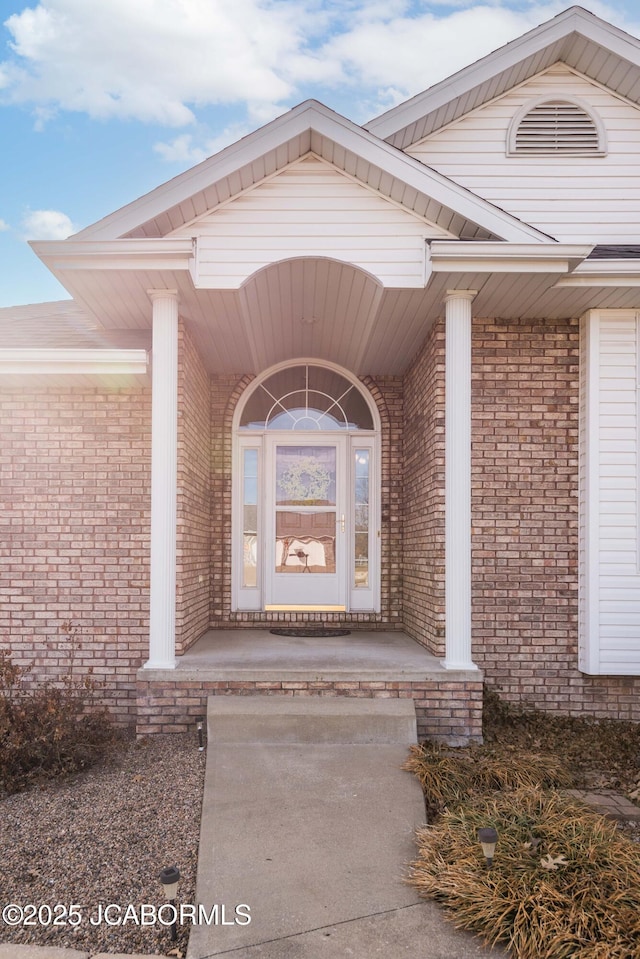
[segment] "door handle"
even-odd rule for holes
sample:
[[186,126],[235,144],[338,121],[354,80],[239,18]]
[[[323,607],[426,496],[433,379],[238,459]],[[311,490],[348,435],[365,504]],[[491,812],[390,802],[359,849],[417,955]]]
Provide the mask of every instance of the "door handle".
[[345,514],[342,514],[340,518],[340,531],[345,534]]

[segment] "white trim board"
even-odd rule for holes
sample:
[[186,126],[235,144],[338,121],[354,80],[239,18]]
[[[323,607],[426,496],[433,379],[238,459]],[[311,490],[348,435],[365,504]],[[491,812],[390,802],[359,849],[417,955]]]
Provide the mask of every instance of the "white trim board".
[[7,348],[0,350],[0,374],[146,374],[148,367],[148,353],[143,349],[75,349],[57,348],[39,349]]
[[638,383],[640,371],[640,312],[631,310],[590,310],[582,319],[581,330],[579,500],[579,669],[590,675],[640,675],[640,509],[639,496],[640,416]]

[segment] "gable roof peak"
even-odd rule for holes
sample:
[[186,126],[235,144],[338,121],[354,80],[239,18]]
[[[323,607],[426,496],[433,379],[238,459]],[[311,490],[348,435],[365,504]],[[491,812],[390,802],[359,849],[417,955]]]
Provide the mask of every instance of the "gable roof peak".
[[407,198],[409,209],[416,203],[433,207],[427,219],[437,224],[440,216],[459,225],[452,232],[522,241],[545,242],[548,237],[412,157],[316,100],[309,98],[274,120],[143,196],[76,234],[63,243],[128,241],[166,237],[207,210],[211,210],[312,152],[350,175],[367,182],[372,178],[379,188],[383,179],[385,196],[397,191]]
[[[442,81],[371,120],[364,127],[400,149],[404,149],[460,116],[501,95],[517,84],[560,61],[625,97],[634,89],[632,100],[640,104],[640,40],[580,6],[574,5]],[[618,64],[623,68],[615,71],[616,79],[615,86],[610,80]],[[605,51],[609,57],[595,57],[599,51]]]

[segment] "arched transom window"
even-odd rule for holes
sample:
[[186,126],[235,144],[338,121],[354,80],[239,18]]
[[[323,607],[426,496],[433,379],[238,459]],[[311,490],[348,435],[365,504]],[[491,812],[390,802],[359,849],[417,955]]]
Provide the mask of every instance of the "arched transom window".
[[276,371],[259,385],[246,402],[240,418],[240,429],[327,431],[342,430],[370,430],[374,428],[371,410],[358,387],[337,371],[324,367],[305,364]]

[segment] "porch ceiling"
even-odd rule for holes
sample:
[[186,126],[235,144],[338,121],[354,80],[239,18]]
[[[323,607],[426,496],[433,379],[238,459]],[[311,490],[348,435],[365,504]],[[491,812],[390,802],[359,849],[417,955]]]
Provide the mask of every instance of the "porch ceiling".
[[101,329],[114,331],[110,341],[117,342],[117,334],[130,339],[132,330],[150,330],[152,313],[148,290],[174,287],[179,293],[180,314],[188,325],[209,372],[258,372],[275,363],[302,356],[336,362],[359,374],[402,374],[415,354],[432,322],[444,313],[444,297],[450,289],[472,289],[478,291],[473,306],[473,315],[492,318],[553,319],[579,316],[590,308],[639,308],[640,290],[633,279],[618,278],[620,285],[564,286],[566,275],[542,265],[539,272],[491,272],[470,267],[469,272],[443,270],[433,273],[424,289],[384,289],[373,277],[348,264],[319,257],[278,262],[251,277],[240,290],[195,290],[188,270],[93,270],[69,271],[66,285],[82,308],[95,317]]

